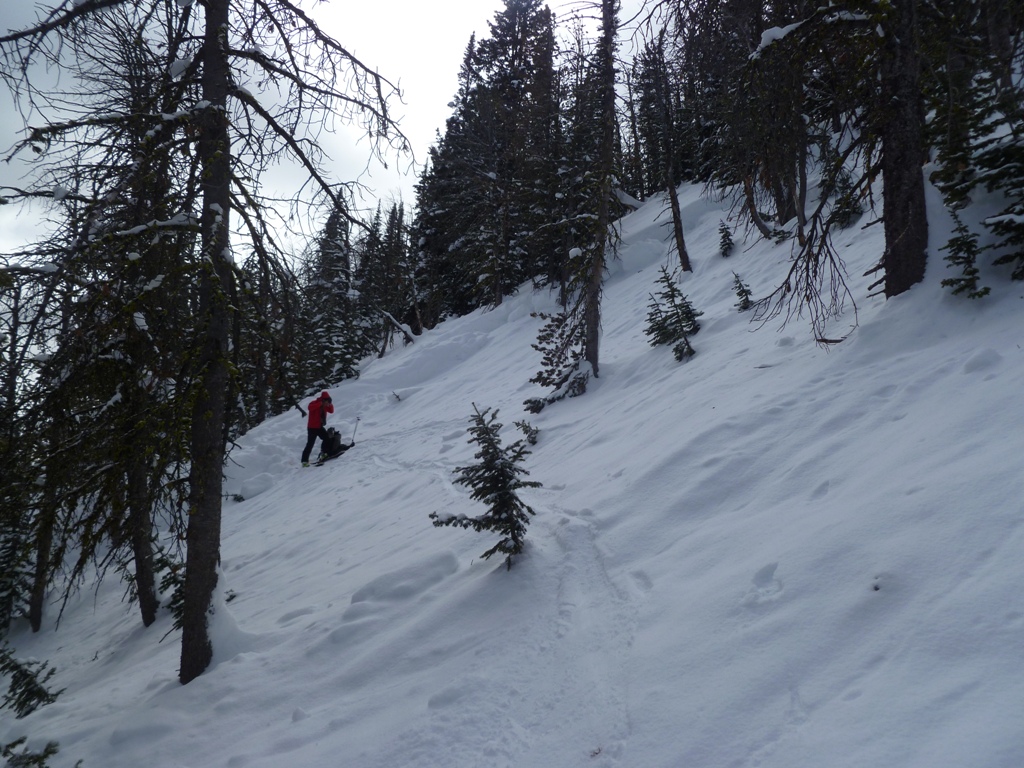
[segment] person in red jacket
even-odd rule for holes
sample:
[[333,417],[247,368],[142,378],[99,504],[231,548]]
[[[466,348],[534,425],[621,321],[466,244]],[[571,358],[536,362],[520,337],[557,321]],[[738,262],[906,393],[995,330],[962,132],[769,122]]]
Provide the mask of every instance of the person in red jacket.
[[326,444],[328,437],[326,428],[327,414],[335,412],[329,392],[323,391],[320,397],[311,401],[308,407],[307,434],[307,441],[301,457],[302,465],[308,466],[311,453],[317,438],[321,439],[322,446]]

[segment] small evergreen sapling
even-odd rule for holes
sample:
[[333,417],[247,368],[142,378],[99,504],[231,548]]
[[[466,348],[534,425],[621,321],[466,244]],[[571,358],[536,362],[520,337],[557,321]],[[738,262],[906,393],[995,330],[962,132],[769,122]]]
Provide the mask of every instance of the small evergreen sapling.
[[8,676],[10,680],[8,690],[0,703],[0,709],[8,708],[14,711],[18,719],[23,718],[42,706],[53,703],[64,689],[52,692],[45,687],[56,671],[53,667],[47,670],[48,662],[21,662],[16,659],[5,641],[0,647],[0,675]]
[[539,429],[535,427],[525,420],[515,421],[514,424],[524,435],[526,440],[529,445],[536,445],[538,440]]
[[728,258],[731,254],[734,248],[734,243],[732,237],[731,231],[725,221],[720,221],[719,229],[720,239],[720,253],[723,258]]
[[486,408],[481,412],[474,403],[474,414],[470,419],[470,443],[475,443],[480,447],[475,456],[479,463],[456,468],[457,477],[454,482],[471,488],[471,498],[488,506],[488,512],[476,518],[459,515],[441,517],[436,511],[429,515],[436,527],[452,525],[477,531],[495,531],[503,537],[481,556],[486,559],[497,553],[505,555],[506,568],[511,569],[512,557],[522,552],[527,524],[534,510],[520,500],[517,493],[522,488],[536,488],[542,486],[538,482],[522,480],[520,476],[530,474],[520,464],[529,453],[521,439],[506,447],[502,447],[499,432],[503,425],[496,422],[498,412]]
[[689,337],[697,333],[701,329],[697,318],[703,314],[695,310],[686,297],[679,289],[673,276],[663,265],[657,282],[663,286],[657,297],[652,294],[644,333],[651,338],[650,345],[672,344],[674,356],[678,362],[695,355],[695,351],[689,341]]
[[30,516],[11,513],[10,518],[0,512],[0,638],[4,635],[13,619],[28,613],[28,600],[32,587],[32,575],[30,570],[28,524]]
[[946,287],[951,287],[954,295],[966,292],[969,298],[980,298],[990,293],[989,287],[979,287],[979,272],[976,259],[982,250],[978,244],[978,235],[970,231],[953,210],[952,214],[955,224],[955,234],[941,250],[949,251],[945,258],[950,268],[961,267],[961,277],[942,279],[941,284]]
[[[41,752],[32,752],[26,747],[27,737],[23,736],[14,741],[0,747],[0,758],[7,760],[4,764],[5,768],[49,768],[48,758],[59,753],[59,743],[52,741],[48,741]],[[82,761],[77,761],[75,768],[81,767]],[[21,751],[17,751],[20,747]]]
[[753,303],[751,299],[752,293],[749,287],[744,283],[736,272],[733,272],[734,280],[733,285],[736,295],[739,300],[734,306],[741,312],[747,311],[753,307]]
[[162,547],[158,547],[154,561],[155,570],[160,576],[159,587],[164,596],[164,605],[173,618],[171,630],[167,633],[182,629],[182,625],[184,606],[184,565],[180,553],[170,552]]

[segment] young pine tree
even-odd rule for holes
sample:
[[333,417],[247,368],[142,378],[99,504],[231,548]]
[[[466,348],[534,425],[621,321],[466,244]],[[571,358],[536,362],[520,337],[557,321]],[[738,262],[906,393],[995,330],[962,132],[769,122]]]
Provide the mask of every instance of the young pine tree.
[[40,707],[53,703],[64,690],[50,691],[46,686],[57,670],[48,667],[48,663],[32,661],[22,662],[16,659],[6,642],[0,644],[0,675],[9,678],[9,689],[0,702],[0,709],[12,709],[18,719],[25,717]]
[[506,447],[502,446],[499,432],[503,425],[496,422],[498,412],[486,408],[481,412],[474,403],[474,414],[470,420],[470,442],[480,446],[474,457],[480,461],[475,464],[456,468],[456,483],[471,488],[471,498],[488,506],[488,513],[473,518],[462,515],[442,517],[435,511],[429,516],[437,527],[452,525],[477,531],[495,531],[503,538],[481,556],[486,559],[497,553],[505,555],[506,568],[511,569],[512,557],[522,552],[529,516],[536,513],[518,497],[518,489],[540,487],[541,483],[520,479],[529,472],[519,465],[529,453],[521,439]]
[[679,289],[673,275],[662,265],[660,277],[657,282],[663,286],[657,297],[651,295],[645,335],[650,337],[652,346],[663,344],[673,344],[673,353],[678,362],[695,355],[695,351],[689,341],[689,337],[697,333],[701,327],[697,319],[702,313],[695,310],[688,300]]
[[939,249],[949,251],[945,259],[949,268],[961,267],[961,276],[943,279],[941,285],[952,288],[953,295],[964,293],[970,298],[981,298],[989,293],[991,289],[979,285],[979,270],[977,266],[977,258],[982,249],[978,244],[978,234],[972,232],[960,219],[956,212],[952,211],[955,227],[955,233],[948,243]]
[[753,307],[753,303],[751,299],[752,293],[749,287],[745,284],[737,273],[733,272],[734,279],[733,286],[738,301],[734,306],[741,312],[747,311]]
[[0,758],[7,760],[3,765],[13,768],[49,768],[48,759],[59,752],[59,744],[52,741],[48,742],[40,752],[32,752],[26,745],[28,739],[25,735],[5,745],[0,745]]
[[731,254],[734,248],[734,242],[732,236],[731,230],[724,220],[719,223],[719,230],[720,240],[719,247],[720,253],[723,258],[728,258]]

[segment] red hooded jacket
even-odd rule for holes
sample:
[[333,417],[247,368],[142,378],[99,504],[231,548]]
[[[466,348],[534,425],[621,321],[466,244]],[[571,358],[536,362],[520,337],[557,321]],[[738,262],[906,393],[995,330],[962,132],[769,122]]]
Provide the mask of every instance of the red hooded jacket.
[[327,414],[335,412],[333,406],[329,393],[324,390],[320,397],[310,402],[308,409],[308,418],[307,425],[308,429],[319,429],[326,426],[327,418]]

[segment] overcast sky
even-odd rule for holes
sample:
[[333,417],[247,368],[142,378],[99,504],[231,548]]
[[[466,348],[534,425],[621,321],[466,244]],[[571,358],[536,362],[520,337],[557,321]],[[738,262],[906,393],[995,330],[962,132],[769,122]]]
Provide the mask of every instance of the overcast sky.
[[[504,5],[504,0],[447,0],[443,3],[407,0],[331,0],[319,6],[306,5],[329,32],[356,57],[402,87],[405,104],[395,104],[395,114],[401,115],[401,128],[411,141],[417,162],[422,164],[428,148],[450,113],[449,103],[457,88],[457,73],[470,35],[486,36],[489,22]],[[414,170],[409,159],[392,158],[387,169],[374,164],[366,174],[369,147],[357,131],[330,141],[333,176],[343,180],[360,179],[378,199],[401,196],[410,207],[413,203]],[[32,215],[14,210],[15,206],[0,206],[0,252],[31,238],[36,225]],[[33,20],[35,3],[25,0],[0,0],[0,30],[19,28]],[[21,118],[14,112],[5,89],[0,88],[0,150],[12,145],[22,128]],[[556,0],[550,4],[560,19],[565,19],[578,3]],[[19,173],[14,169],[0,164],[0,185],[16,183]],[[52,7],[59,0],[43,0],[41,6]]]
[[[471,33],[487,34],[487,23],[504,4],[502,0],[446,0],[445,4],[411,0],[333,0],[312,10],[315,17],[323,20],[324,27],[348,50],[403,89],[405,104],[395,104],[395,113],[401,116],[401,127],[411,141],[417,161],[422,162],[438,128],[442,127],[450,111],[447,105],[456,90],[458,68]],[[411,206],[414,178],[409,159],[392,159],[388,169],[375,165],[367,176],[364,172],[370,149],[356,132],[332,142],[333,174],[348,181],[357,176],[381,198],[402,195]],[[31,237],[35,226],[31,214],[0,206],[0,251]],[[0,89],[0,148],[7,149],[18,137],[23,123],[12,107],[6,90]],[[19,28],[33,20],[33,3],[26,0],[0,0],[0,29]],[[0,169],[0,185],[16,183],[21,172],[4,164]],[[56,0],[45,0],[46,7],[55,4]]]

